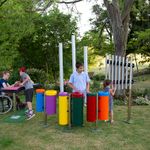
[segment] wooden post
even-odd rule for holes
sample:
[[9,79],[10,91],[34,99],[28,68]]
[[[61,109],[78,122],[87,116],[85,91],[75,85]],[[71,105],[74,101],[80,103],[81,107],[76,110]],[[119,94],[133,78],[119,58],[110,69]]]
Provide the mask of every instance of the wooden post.
[[49,126],[47,124],[47,119],[46,108],[45,95],[44,97],[44,127],[45,127]]
[[68,102],[68,125],[70,129],[71,127],[71,101],[70,98],[71,100],[70,95],[69,93]]
[[13,110],[15,113],[16,109],[16,95],[17,94],[13,93]]
[[127,120],[130,124],[131,116],[131,89],[129,89],[129,93],[128,104],[128,115]]
[[96,119],[95,126],[96,130],[98,127],[98,110],[99,112],[98,107],[98,93],[96,96]]
[[47,126],[47,115],[45,111],[44,114],[44,125]]

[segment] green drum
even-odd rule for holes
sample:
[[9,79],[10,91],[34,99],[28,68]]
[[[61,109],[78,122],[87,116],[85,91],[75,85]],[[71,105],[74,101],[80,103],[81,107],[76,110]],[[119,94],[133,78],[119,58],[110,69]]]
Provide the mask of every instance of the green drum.
[[78,92],[75,92],[71,94],[71,107],[70,105],[71,109],[71,125],[74,126],[82,126],[83,124],[83,108],[84,98],[83,94],[82,94]]

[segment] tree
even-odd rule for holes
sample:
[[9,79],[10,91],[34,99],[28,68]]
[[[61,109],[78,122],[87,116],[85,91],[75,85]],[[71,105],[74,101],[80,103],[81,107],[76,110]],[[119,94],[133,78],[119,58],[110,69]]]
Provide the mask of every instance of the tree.
[[[70,64],[71,64],[71,53],[70,49],[71,45],[67,43],[69,43],[71,36],[72,33],[75,33],[76,29],[76,24],[75,20],[71,18],[71,15],[66,15],[62,13],[56,8],[53,8],[55,9],[49,11],[48,14],[42,15],[38,18],[39,19],[34,20],[35,32],[24,37],[20,40],[19,47],[19,52],[21,57],[25,62],[24,64],[33,68],[43,69],[46,73],[46,79],[49,80],[53,81],[58,79],[59,75],[58,74],[59,69],[58,50],[58,46],[59,42],[62,42],[64,47],[64,59],[65,57],[64,65],[66,66]],[[67,69],[72,67],[63,67],[66,69],[65,71],[67,75],[69,73],[69,69]]]
[[[133,7],[131,11],[130,28],[130,32],[128,38],[128,40],[127,55],[131,53],[140,53],[140,48],[142,54],[145,54],[142,49],[144,49],[139,45],[144,45],[144,41],[146,42],[148,40],[145,40],[144,39],[140,41],[140,36],[138,35],[143,34],[141,35],[145,34],[148,37],[150,26],[150,21],[149,23],[150,18],[149,14],[150,6],[150,2],[146,0],[135,0]],[[146,43],[145,43],[146,46],[148,44]],[[145,39],[145,36],[144,37]],[[147,55],[147,52],[146,53]]]
[[126,54],[127,42],[127,41],[129,30],[130,13],[132,5],[134,0],[125,0],[123,5],[122,8],[120,6],[118,1],[117,0],[107,1],[109,0],[104,0],[104,3],[107,9],[108,15],[111,21],[111,23],[113,34],[114,44],[115,50],[115,54],[118,55],[124,56]]
[[12,67],[12,62],[13,64],[14,59],[18,54],[18,53],[17,49],[19,45],[19,41],[22,37],[27,35],[33,32],[34,30],[33,20],[37,14],[33,13],[29,13],[25,11],[29,8],[32,8],[33,6],[30,0],[23,1],[21,0],[4,0],[0,2],[0,57],[1,61],[0,68],[4,70]]
[[[130,54],[131,53],[139,53],[140,47],[137,46],[144,44],[143,41],[143,40],[135,45],[135,41],[137,41],[138,36],[137,32],[145,31],[145,30],[150,28],[149,17],[149,10],[150,8],[149,1],[145,0],[135,0],[132,7],[130,15],[129,30],[127,45],[126,51],[126,55]],[[100,52],[104,51],[106,52],[105,48],[103,48],[103,43],[107,41],[107,45],[109,45],[109,43],[111,43],[113,44],[111,39],[112,37],[112,29],[110,19],[108,19],[107,11],[102,7],[99,5],[94,5],[93,8],[93,12],[95,15],[95,17],[91,19],[92,23],[93,26],[94,24],[94,28],[91,30],[92,34],[94,33],[99,35],[98,42],[99,40],[99,44],[95,44],[100,46],[97,47]],[[123,7],[122,3],[120,3],[120,7],[122,8]],[[111,54],[112,50],[108,52],[109,54],[110,52]],[[105,40],[104,37],[104,36],[106,36]],[[139,44],[140,43],[142,44]]]
[[99,5],[97,4],[93,6],[93,10],[92,10],[95,15],[96,16],[90,19],[90,20],[93,27],[90,31],[86,33],[83,39],[84,42],[86,38],[87,43],[91,44],[90,45],[93,49],[95,54],[105,56],[106,52],[107,53],[111,54],[114,53],[113,44],[112,35],[112,31],[110,21],[108,18],[107,12],[106,9],[103,8]]
[[74,4],[82,1],[84,0],[37,0],[33,1],[35,6],[37,7],[33,7],[35,8],[28,10],[31,11],[36,11],[37,13],[37,11],[42,13],[46,12],[49,8],[55,6],[57,3],[57,5],[60,4],[65,4],[68,8],[68,5],[74,5]]
[[[134,0],[115,0],[104,0],[104,3],[107,9],[108,15],[111,22],[111,24],[113,35],[114,44],[115,52],[116,55],[122,55],[122,56],[126,54],[127,42],[129,30],[130,13]],[[78,0],[72,0],[73,1],[69,1],[69,2],[69,4],[78,2]],[[68,1],[62,1],[64,2],[68,2]],[[61,2],[61,1],[62,0],[58,1]],[[79,0],[80,1],[82,0]]]
[[135,53],[136,51],[136,54],[143,54],[141,55],[145,56],[145,58],[142,62],[142,63],[149,62],[150,62],[150,50],[149,52],[150,44],[150,29],[146,29],[145,31],[141,31],[137,32],[134,33],[134,37],[137,37],[132,39],[131,39],[128,44],[128,49],[131,49],[129,50]]

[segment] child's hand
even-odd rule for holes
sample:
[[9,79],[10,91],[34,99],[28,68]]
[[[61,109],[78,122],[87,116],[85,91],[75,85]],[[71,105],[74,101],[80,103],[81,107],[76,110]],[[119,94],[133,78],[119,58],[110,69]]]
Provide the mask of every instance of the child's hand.
[[113,91],[116,92],[116,87],[115,88],[114,86]]
[[16,81],[13,86],[16,87],[20,85],[20,81]]
[[113,84],[112,88],[115,92],[116,90],[116,86],[114,85]]
[[77,92],[81,93],[81,91],[79,90],[74,91]]
[[92,93],[88,90],[85,92],[90,93]]
[[83,92],[77,89],[75,89],[75,92],[81,93]]
[[21,82],[19,86],[24,86]]

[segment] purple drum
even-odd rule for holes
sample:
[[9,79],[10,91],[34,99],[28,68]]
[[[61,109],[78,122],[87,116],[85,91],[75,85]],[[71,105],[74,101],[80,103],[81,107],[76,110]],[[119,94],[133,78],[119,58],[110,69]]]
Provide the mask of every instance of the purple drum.
[[51,115],[56,114],[56,99],[57,91],[53,90],[47,90],[45,93],[45,111],[47,115]]

